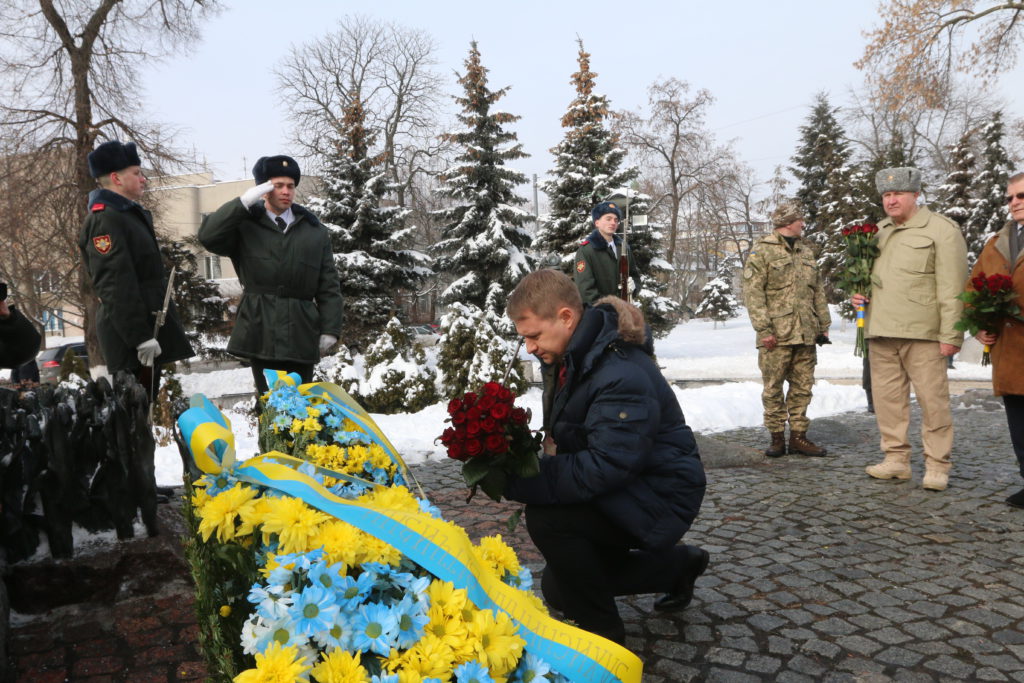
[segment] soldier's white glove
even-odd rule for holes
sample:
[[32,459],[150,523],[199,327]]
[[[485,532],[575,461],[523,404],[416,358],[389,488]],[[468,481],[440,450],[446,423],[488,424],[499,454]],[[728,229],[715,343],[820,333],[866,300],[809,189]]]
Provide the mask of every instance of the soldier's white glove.
[[264,195],[273,190],[274,186],[272,182],[268,181],[253,187],[247,190],[239,198],[245,208],[249,208],[258,202]]
[[338,342],[338,338],[332,335],[324,334],[319,337],[319,347],[320,355],[322,356],[326,355],[331,348]]
[[629,276],[627,284],[627,291],[630,296],[632,296],[636,289],[636,285],[635,280]]
[[154,338],[141,343],[136,347],[138,359],[143,366],[153,366],[155,359],[161,352],[161,348],[157,340]]

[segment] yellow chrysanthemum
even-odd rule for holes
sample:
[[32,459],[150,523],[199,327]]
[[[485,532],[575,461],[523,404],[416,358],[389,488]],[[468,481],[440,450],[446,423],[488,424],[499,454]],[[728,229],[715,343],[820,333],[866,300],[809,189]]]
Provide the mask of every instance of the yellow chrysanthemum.
[[307,673],[311,668],[306,662],[305,658],[300,657],[297,646],[283,647],[277,642],[272,642],[264,652],[255,656],[256,667],[242,672],[234,678],[234,683],[294,683],[298,681],[308,683],[308,677]]
[[305,431],[312,432],[319,432],[322,428],[322,424],[314,417],[308,417],[303,420],[303,427]]
[[403,554],[394,547],[375,537],[366,534],[362,544],[362,551],[363,559],[359,562],[377,562],[393,566],[398,566],[403,558]]
[[392,473],[395,471],[395,464],[380,445],[374,443],[369,446],[368,459],[371,465],[375,468],[382,468]]
[[205,505],[211,498],[208,494],[206,489],[207,483],[203,482],[202,484],[198,484],[194,487],[191,502],[194,509],[198,509]]
[[367,447],[360,445],[351,445],[346,450],[345,471],[351,473],[362,472],[364,464],[370,459],[370,451]]
[[307,416],[312,417],[318,417],[321,415],[321,411],[319,409],[307,406],[306,408]]
[[268,577],[273,571],[279,568],[294,569],[296,562],[293,560],[287,563],[280,563],[279,556],[275,553],[268,553],[265,565],[261,568],[259,570],[264,577]]
[[549,610],[546,604],[538,597],[533,593],[529,591],[522,591],[521,597],[525,599],[533,608],[543,614],[547,615],[549,614]]
[[465,589],[456,589],[452,582],[433,579],[427,591],[431,608],[440,608],[448,617],[460,616],[467,602],[467,593]]
[[370,676],[367,670],[361,665],[359,655],[339,649],[334,649],[330,654],[323,653],[321,661],[312,669],[312,674],[319,683],[369,683]]
[[428,609],[427,616],[429,620],[425,628],[425,634],[440,640],[457,654],[465,651],[469,635],[467,624],[462,620],[461,615],[452,615],[448,613],[439,606],[433,605]]
[[204,541],[208,541],[211,535],[215,532],[218,540],[223,543],[233,539],[236,535],[236,523],[246,508],[252,507],[254,498],[258,494],[254,488],[236,482],[235,486],[209,499],[196,513],[201,517],[199,529]]
[[467,624],[467,629],[476,649],[476,659],[489,668],[493,676],[505,676],[516,667],[525,647],[525,641],[516,634],[517,627],[506,613],[481,610],[474,615],[473,621]]
[[238,536],[252,534],[262,524],[266,515],[271,509],[271,504],[272,498],[261,497],[254,500],[252,505],[240,510],[240,524],[236,533]]
[[342,430],[348,432],[361,432],[364,430],[359,427],[356,423],[349,418],[344,418],[342,425]]
[[392,510],[398,510],[410,512],[416,512],[420,510],[417,498],[405,486],[397,486],[385,487],[381,486],[359,497],[358,502],[378,508]]
[[491,570],[497,578],[501,579],[507,572],[516,575],[521,571],[521,567],[513,549],[503,542],[501,534],[482,538],[478,546],[474,546],[474,552],[481,562]]
[[354,526],[339,520],[331,520],[319,526],[316,534],[312,540],[312,544],[323,548],[329,564],[342,563],[347,566],[352,566],[356,564],[358,545],[360,541],[360,533]]
[[264,542],[269,543],[271,534],[277,534],[281,551],[286,553],[304,552],[312,548],[311,541],[317,532],[317,527],[330,519],[328,515],[309,507],[301,500],[290,497],[268,499],[268,510],[264,516],[262,527]]
[[439,679],[444,683],[450,682],[452,672],[457,665],[455,655],[451,648],[441,640],[430,635],[426,635],[412,647],[399,655],[393,650],[390,656],[383,665],[390,673],[416,672],[420,678],[430,677]]

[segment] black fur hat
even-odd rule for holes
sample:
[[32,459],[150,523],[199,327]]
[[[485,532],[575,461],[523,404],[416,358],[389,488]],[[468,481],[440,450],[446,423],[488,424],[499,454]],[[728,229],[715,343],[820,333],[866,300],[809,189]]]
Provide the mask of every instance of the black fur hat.
[[297,186],[300,182],[301,174],[299,166],[292,157],[284,155],[267,157],[260,157],[253,168],[253,174],[257,185],[276,177],[291,177],[295,182]]
[[141,166],[141,161],[137,152],[136,146],[134,142],[125,143],[115,140],[111,140],[100,145],[94,150],[88,154],[88,163],[91,176],[95,178],[133,166]]
[[614,213],[619,219],[621,221],[623,217],[622,210],[613,202],[605,201],[599,203],[592,208],[592,221],[596,221],[605,214]]

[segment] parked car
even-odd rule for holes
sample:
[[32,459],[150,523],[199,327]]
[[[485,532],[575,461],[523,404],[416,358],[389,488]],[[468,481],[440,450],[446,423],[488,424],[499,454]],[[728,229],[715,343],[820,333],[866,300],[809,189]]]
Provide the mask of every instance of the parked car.
[[72,350],[83,362],[87,370],[89,366],[86,346],[84,342],[77,342],[64,344],[43,350],[37,357],[40,379],[40,383],[57,383],[59,380],[61,364],[68,350]]
[[414,341],[424,346],[432,346],[437,344],[440,338],[440,334],[430,325],[425,324],[423,325],[413,325],[407,326],[407,330],[413,337]]

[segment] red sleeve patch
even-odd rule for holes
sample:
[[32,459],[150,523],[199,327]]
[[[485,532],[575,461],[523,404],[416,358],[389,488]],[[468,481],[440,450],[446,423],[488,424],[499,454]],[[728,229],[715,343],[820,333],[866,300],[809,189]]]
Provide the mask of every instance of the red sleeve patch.
[[109,234],[98,236],[93,238],[93,244],[96,251],[102,255],[106,255],[112,249],[112,240]]
[[97,202],[93,204],[90,208],[91,212],[98,212],[102,211],[106,208],[105,204]]
[[587,238],[580,243],[582,247],[588,244],[589,244],[589,238]]
[[579,260],[576,264],[576,270],[581,273],[585,271],[586,265],[585,261],[583,260]]

